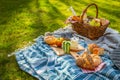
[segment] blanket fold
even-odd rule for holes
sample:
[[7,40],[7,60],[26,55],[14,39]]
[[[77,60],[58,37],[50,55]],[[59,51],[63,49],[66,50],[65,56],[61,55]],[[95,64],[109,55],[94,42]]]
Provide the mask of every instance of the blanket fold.
[[45,35],[49,34],[57,36],[63,36],[61,37],[71,38],[75,37],[79,39],[79,43],[84,47],[89,43],[95,43],[99,45],[101,47],[105,48],[105,54],[101,56],[103,61],[106,65],[103,69],[97,72],[93,73],[83,73],[81,68],[77,67],[77,66],[74,59],[71,55],[67,54],[63,56],[57,56],[53,50],[52,50],[50,46],[45,43],[43,39],[44,36],[41,36],[37,38],[35,43],[34,44],[30,46],[25,49],[20,50],[17,52],[16,53],[16,58],[17,62],[22,70],[30,74],[40,80],[96,80],[110,80],[108,79],[115,80],[120,80],[120,70],[116,69],[109,56],[109,52],[113,51],[113,50],[119,46],[120,40],[120,36],[116,31],[109,28],[107,29],[105,34],[97,40],[92,41],[92,40],[89,39],[79,35],[74,32],[71,28],[72,27],[66,27],[68,28],[60,29],[52,33],[48,33]]

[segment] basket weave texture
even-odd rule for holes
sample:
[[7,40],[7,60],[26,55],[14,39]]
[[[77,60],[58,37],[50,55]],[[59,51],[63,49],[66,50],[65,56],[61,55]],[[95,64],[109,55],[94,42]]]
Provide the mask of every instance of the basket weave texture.
[[104,33],[110,22],[108,21],[110,20],[105,20],[103,25],[98,26],[100,27],[94,26],[90,26],[92,25],[83,22],[83,18],[86,13],[88,8],[91,6],[95,6],[96,10],[96,17],[98,20],[98,8],[96,4],[94,3],[90,4],[84,9],[86,10],[83,10],[83,11],[80,17],[81,17],[81,21],[80,22],[76,22],[72,23],[71,22],[73,30],[77,32],[79,34],[88,38],[92,40],[97,39],[102,36],[103,36]]

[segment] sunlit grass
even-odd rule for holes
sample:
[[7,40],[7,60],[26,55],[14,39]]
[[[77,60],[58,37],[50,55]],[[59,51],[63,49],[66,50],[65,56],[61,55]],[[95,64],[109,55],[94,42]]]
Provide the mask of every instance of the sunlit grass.
[[[97,4],[99,9],[99,16],[100,18],[103,17],[111,21],[110,27],[120,32],[120,26],[119,28],[120,22],[120,2],[117,0],[106,0],[108,1],[102,0],[58,0],[0,0],[0,78],[2,78],[4,80],[37,80],[28,74],[20,70],[14,56],[13,56],[9,58],[7,56],[8,54],[13,52],[19,48],[21,48],[28,44],[29,41],[31,41],[36,38],[40,35],[44,35],[45,32],[49,31],[51,32],[58,29],[59,28],[66,26],[64,23],[67,18],[72,15],[72,13],[69,9],[70,6],[72,6],[75,10],[78,16],[79,15],[80,15],[82,11],[89,3],[93,3],[93,2]],[[87,15],[90,15],[95,16],[95,9],[96,8],[92,7],[88,9]]]

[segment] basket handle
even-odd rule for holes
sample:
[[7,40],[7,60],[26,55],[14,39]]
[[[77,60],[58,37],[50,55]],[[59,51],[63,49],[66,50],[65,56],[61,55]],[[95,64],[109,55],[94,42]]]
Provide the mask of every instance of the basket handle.
[[87,10],[89,7],[94,5],[96,9],[96,18],[98,18],[98,6],[94,3],[90,4],[85,8],[85,11],[84,9],[81,15],[81,21],[83,24],[83,18],[85,14],[87,11]]

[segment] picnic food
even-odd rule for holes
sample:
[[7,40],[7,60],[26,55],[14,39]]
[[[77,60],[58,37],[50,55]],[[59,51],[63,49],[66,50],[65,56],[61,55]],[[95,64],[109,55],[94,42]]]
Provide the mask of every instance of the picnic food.
[[[53,36],[46,36],[44,37],[44,40],[47,44],[52,45],[52,46],[61,47],[62,45],[65,46],[63,47],[63,50],[65,50],[66,53],[65,47],[67,49],[67,54],[69,51],[68,51],[68,43],[69,43],[69,46],[71,51],[80,51],[80,50],[84,50],[84,48],[82,46],[80,46],[77,41],[73,41],[73,40],[70,41],[70,40],[66,41],[63,37],[59,37],[59,38]],[[64,43],[62,44],[62,43]],[[67,46],[66,45],[67,44]],[[67,48],[66,47],[67,47]]]
[[102,48],[94,48],[93,50],[93,54],[102,55],[104,53],[104,49]]
[[88,44],[88,48],[91,53],[93,54],[102,55],[104,53],[104,49],[99,47],[97,44],[91,43],[93,44]]
[[71,44],[70,49],[73,50],[78,48],[78,44],[77,41],[71,41]]
[[64,38],[61,37],[56,39],[56,43],[55,44],[59,47],[63,46],[62,45],[63,40],[64,42]]
[[95,19],[97,18],[93,19],[88,23],[91,25],[96,27],[100,27],[101,25],[100,19]]
[[56,38],[53,36],[45,36],[44,39],[45,42],[50,45],[54,45],[56,42]]
[[101,25],[105,25],[106,23],[106,19],[104,18],[100,18],[100,21]]
[[[54,51],[55,51],[58,56],[64,55],[65,53],[69,53],[75,58],[76,62],[77,65],[81,68],[91,70],[95,70],[95,68],[99,66],[102,62],[102,60],[98,54],[97,53],[95,54],[96,53],[91,54],[87,52],[89,51],[85,51],[80,55],[76,53],[80,50],[76,50],[76,47],[74,47],[80,45],[78,43],[74,41],[70,41],[64,40],[62,43],[62,48],[58,47],[55,47],[51,46]],[[99,48],[99,46],[95,44],[89,44],[90,47],[88,48],[92,50],[91,51],[95,52],[93,50],[93,49],[97,48],[95,49]],[[74,50],[71,50],[71,46],[72,44],[72,49]]]
[[50,45],[54,45],[58,47],[61,47],[62,43],[64,40],[64,38],[59,37],[61,38],[57,38],[53,36],[45,36],[44,39],[45,42]]
[[78,16],[72,16],[72,20],[76,21],[80,21],[80,17]]
[[[98,6],[94,3],[90,4],[83,10],[83,11],[80,16],[78,15],[79,16],[75,15],[77,16],[74,15],[73,17],[69,17],[67,21],[67,23],[71,23],[72,25],[72,29],[78,33],[79,34],[88,38],[92,40],[98,39],[99,37],[103,36],[104,33],[110,23],[109,20],[105,19],[98,18]],[[86,15],[88,8],[92,6],[94,6],[96,9],[96,13],[95,11],[96,15],[95,17],[89,16]]]
[[94,66],[96,67],[102,62],[101,58],[99,58],[101,57],[95,54],[91,54],[92,60],[93,58]]
[[91,53],[93,53],[93,49],[95,48],[99,48],[99,46],[93,43],[89,44],[88,43],[88,48]]
[[62,49],[63,49],[65,53],[70,53],[70,43],[71,45],[70,41],[63,41],[62,45]]
[[102,60],[101,59],[98,55],[94,54],[89,54],[86,52],[85,52],[81,55],[80,55],[76,61],[76,64],[82,68],[86,69],[93,70],[100,64],[101,64]]
[[[76,41],[70,40],[72,41],[63,41],[62,48],[66,53],[66,50],[64,49],[67,49],[71,51],[73,51],[77,52],[81,50],[85,50],[84,49],[80,44],[79,45],[77,41]],[[69,52],[70,51],[68,51],[68,52]]]
[[85,52],[81,55],[80,56],[76,61],[76,64],[80,67],[86,69],[92,70],[96,68],[95,67],[93,64],[93,60],[91,56],[86,52]]
[[70,50],[73,51],[77,51],[84,50],[84,48],[83,47],[79,45],[77,41],[71,41]]

